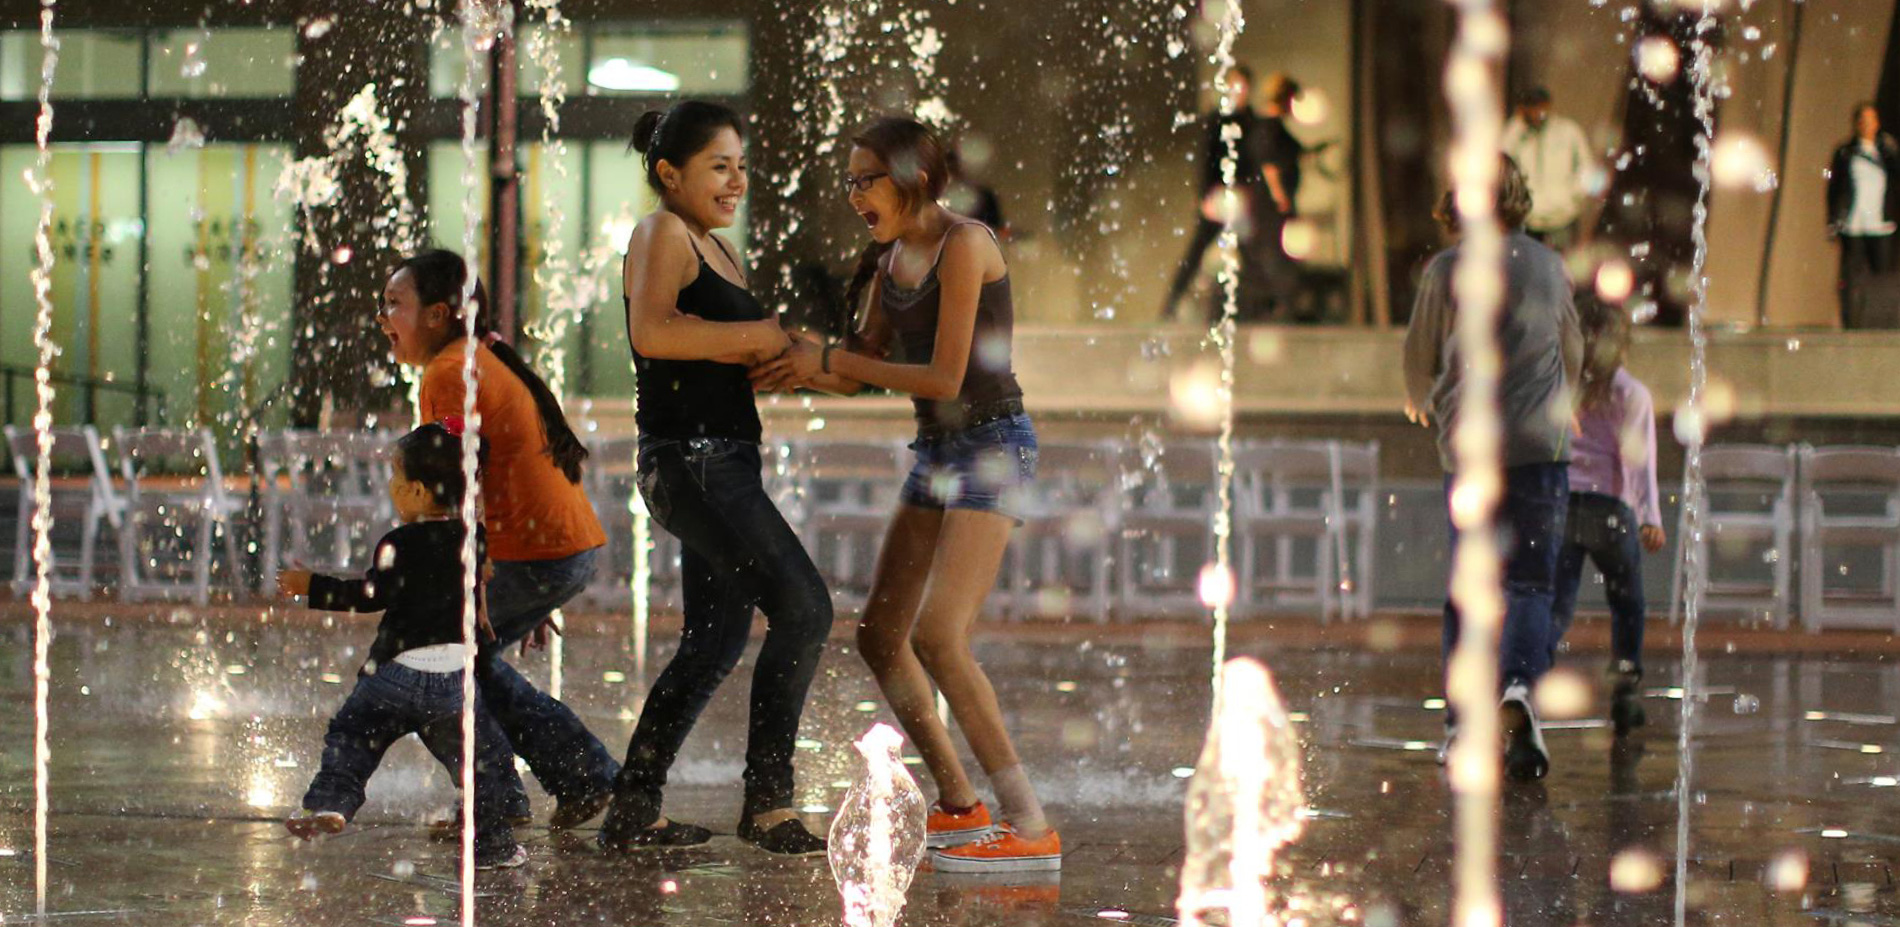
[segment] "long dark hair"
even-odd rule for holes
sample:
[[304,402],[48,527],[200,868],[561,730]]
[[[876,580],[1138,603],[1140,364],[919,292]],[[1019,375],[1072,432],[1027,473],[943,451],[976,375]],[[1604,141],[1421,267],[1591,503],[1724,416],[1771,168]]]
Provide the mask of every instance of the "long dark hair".
[[1587,290],[1577,296],[1576,305],[1579,326],[1583,339],[1584,354],[1580,377],[1580,406],[1586,409],[1598,406],[1610,398],[1615,375],[1626,363],[1631,337],[1631,321],[1627,310],[1620,306],[1609,304]]
[[[850,138],[852,145],[869,151],[882,160],[906,212],[913,212],[923,203],[934,202],[942,196],[950,178],[948,148],[929,127],[906,117],[887,115],[874,120]],[[892,246],[873,241],[860,252],[855,271],[847,287],[839,334],[843,334],[858,310],[860,298],[875,274],[879,263]]]
[[664,189],[656,167],[663,160],[681,169],[691,157],[707,147],[722,129],[731,128],[743,142],[745,135],[743,120],[735,110],[719,104],[694,100],[683,100],[664,111],[646,111],[636,121],[629,147],[642,155],[647,185],[657,193]]
[[[489,350],[526,386],[538,409],[547,441],[547,454],[572,483],[580,483],[582,464],[589,453],[569,424],[557,399],[542,379],[508,343],[498,339],[488,343]],[[439,303],[448,305],[452,318],[466,322],[462,309],[469,273],[467,264],[459,254],[443,249],[428,249],[404,258],[397,269],[410,271],[420,304],[425,307]],[[480,340],[492,333],[492,322],[484,290],[478,278],[473,287],[474,335]]]

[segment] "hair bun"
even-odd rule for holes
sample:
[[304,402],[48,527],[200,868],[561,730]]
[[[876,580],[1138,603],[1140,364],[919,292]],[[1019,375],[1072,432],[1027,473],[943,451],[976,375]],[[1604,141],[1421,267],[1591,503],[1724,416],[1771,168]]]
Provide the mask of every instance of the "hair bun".
[[641,115],[634,124],[632,143],[633,149],[643,155],[649,153],[654,146],[656,129],[664,116],[663,111],[649,110]]

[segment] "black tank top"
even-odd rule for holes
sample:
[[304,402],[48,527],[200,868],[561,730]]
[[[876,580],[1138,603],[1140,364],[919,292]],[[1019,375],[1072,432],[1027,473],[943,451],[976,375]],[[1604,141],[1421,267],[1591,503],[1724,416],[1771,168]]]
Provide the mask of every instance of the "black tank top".
[[[753,391],[745,366],[701,360],[648,359],[633,350],[637,382],[636,423],[642,435],[665,439],[704,437],[730,438],[755,443],[761,440],[761,427]],[[744,288],[734,284],[713,270],[693,243],[699,262],[698,276],[678,293],[676,307],[683,313],[718,322],[758,321],[767,317],[765,308]],[[623,292],[623,302],[629,309],[630,326],[630,298]]]

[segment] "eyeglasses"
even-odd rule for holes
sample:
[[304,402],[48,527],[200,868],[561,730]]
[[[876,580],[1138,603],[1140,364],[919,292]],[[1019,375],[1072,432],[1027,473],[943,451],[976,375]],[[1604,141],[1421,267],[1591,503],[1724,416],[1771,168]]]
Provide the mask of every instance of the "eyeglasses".
[[886,172],[875,172],[861,175],[845,175],[842,180],[843,186],[846,192],[868,193],[878,180],[891,176]]

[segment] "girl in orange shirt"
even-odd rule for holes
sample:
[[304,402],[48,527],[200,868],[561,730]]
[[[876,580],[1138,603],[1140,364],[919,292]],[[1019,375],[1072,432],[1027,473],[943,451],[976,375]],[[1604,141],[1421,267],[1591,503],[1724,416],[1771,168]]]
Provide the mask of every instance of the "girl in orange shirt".
[[[469,270],[461,256],[435,248],[404,259],[386,285],[379,321],[398,362],[423,368],[419,405],[424,422],[464,413],[465,309],[474,311],[476,408],[489,455],[480,486],[483,516],[494,572],[486,586],[487,610],[497,638],[483,645],[476,664],[480,693],[518,754],[558,804],[548,823],[551,828],[573,827],[598,815],[610,801],[619,766],[567,706],[535,688],[501,657],[507,646],[521,641],[523,651],[545,644],[553,611],[586,587],[606,537],[580,483],[586,452],[545,382],[492,330],[485,295],[477,281],[471,307],[463,304]],[[519,793],[510,804],[517,819],[527,818],[527,795]]]

